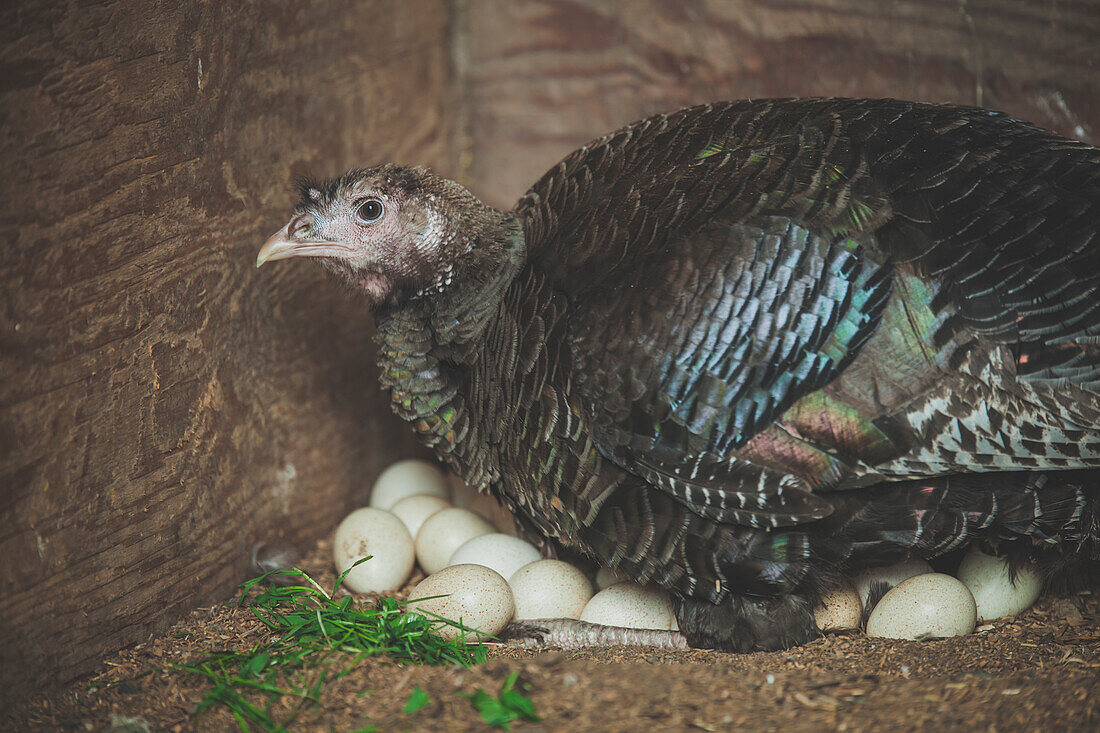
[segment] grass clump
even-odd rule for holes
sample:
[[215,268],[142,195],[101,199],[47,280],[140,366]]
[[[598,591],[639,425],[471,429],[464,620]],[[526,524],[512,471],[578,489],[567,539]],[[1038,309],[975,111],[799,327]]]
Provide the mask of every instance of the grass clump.
[[499,694],[494,697],[480,688],[470,695],[462,694],[480,714],[485,723],[494,728],[509,730],[513,722],[520,719],[535,722],[541,719],[536,713],[534,704],[530,697],[515,688],[519,673],[513,672],[505,679]]
[[414,689],[404,707],[403,711],[407,716],[415,713],[430,703],[430,698],[427,692],[422,688],[417,685]]
[[[213,686],[197,707],[196,714],[220,704],[228,707],[242,730],[282,731],[306,706],[319,704],[325,682],[348,674],[363,658],[379,656],[414,664],[471,666],[487,660],[486,647],[465,642],[466,628],[452,621],[402,611],[403,603],[382,597],[374,608],[358,608],[351,596],[334,597],[348,572],[340,575],[329,593],[297,567],[271,571],[243,584],[239,605],[244,605],[276,635],[244,652],[223,651],[209,654],[195,662],[174,666],[181,671],[207,678]],[[284,695],[300,699],[288,717],[276,721],[271,709]],[[456,626],[463,632],[457,640],[445,640],[432,631],[440,623]],[[273,574],[301,580],[291,585],[271,584],[252,596]],[[335,668],[329,660],[342,661]]]

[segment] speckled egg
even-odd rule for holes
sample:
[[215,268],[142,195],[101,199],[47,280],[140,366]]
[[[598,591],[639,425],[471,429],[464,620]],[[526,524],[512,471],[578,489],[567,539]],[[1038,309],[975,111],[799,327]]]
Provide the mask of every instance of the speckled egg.
[[349,514],[340,524],[336,530],[333,547],[334,559],[337,571],[342,573],[363,557],[373,557],[351,570],[345,580],[345,585],[351,590],[358,592],[380,592],[394,590],[402,586],[412,570],[415,556],[413,540],[404,524],[394,514],[374,508],[360,508]]
[[859,628],[862,614],[862,603],[852,584],[844,584],[827,590],[822,595],[820,604],[814,608],[814,618],[818,629],[822,631],[831,631],[853,629]]
[[456,550],[449,560],[448,565],[465,564],[479,564],[491,568],[507,579],[516,571],[528,564],[539,560],[541,556],[538,550],[531,544],[518,538],[499,533],[491,533],[478,536],[469,540]]
[[853,579],[853,583],[862,605],[866,608],[871,585],[875,582],[881,581],[891,588],[908,578],[934,572],[930,565],[924,559],[914,558],[887,566],[870,568],[860,573]]
[[449,475],[448,480],[452,493],[452,501],[456,507],[468,509],[488,520],[493,524],[497,532],[514,536],[516,535],[514,516],[492,496],[480,492],[464,483],[461,479],[453,475]]
[[432,514],[452,506],[449,502],[438,496],[424,494],[405,497],[394,504],[390,511],[404,523],[411,536],[415,538],[424,521]]
[[900,639],[927,639],[966,635],[974,631],[977,615],[974,599],[967,587],[954,577],[939,573],[931,573],[912,577],[900,583],[884,595],[871,614],[867,624],[867,636]]
[[595,585],[598,590],[602,590],[616,584],[629,581],[631,580],[627,575],[616,569],[607,567],[600,567],[597,571],[595,577]]
[[416,559],[425,573],[431,574],[439,571],[446,567],[451,557],[457,549],[471,539],[478,536],[493,533],[495,529],[487,520],[468,510],[453,507],[443,509],[429,516],[421,525],[416,537]]
[[678,624],[669,597],[664,591],[647,588],[631,582],[624,582],[609,587],[595,594],[586,605],[580,616],[580,620],[603,625],[643,629],[678,630]]
[[389,511],[399,501],[407,496],[420,495],[433,495],[449,501],[450,494],[449,489],[444,473],[435,465],[426,461],[411,459],[396,462],[385,469],[376,481],[371,491],[369,506]]
[[1007,559],[988,555],[974,545],[965,557],[959,567],[957,577],[969,589],[975,599],[978,621],[1017,615],[1031,606],[1039,597],[1042,586],[1042,580],[1032,563],[1019,566],[1014,582],[1010,574]]
[[[498,573],[482,565],[461,564],[448,567],[427,577],[416,586],[411,593],[407,610],[421,612],[432,618],[431,613],[458,622],[466,627],[482,632],[470,636],[494,635],[501,631],[514,616],[514,601],[507,581]],[[463,633],[452,625],[439,624],[436,629],[440,636],[449,639],[456,639]],[[442,596],[428,600],[419,600],[433,596]]]
[[508,579],[515,602],[515,616],[516,620],[563,618],[579,619],[586,605],[593,595],[592,587],[584,573],[568,563],[558,560],[546,559],[532,562],[516,570]]

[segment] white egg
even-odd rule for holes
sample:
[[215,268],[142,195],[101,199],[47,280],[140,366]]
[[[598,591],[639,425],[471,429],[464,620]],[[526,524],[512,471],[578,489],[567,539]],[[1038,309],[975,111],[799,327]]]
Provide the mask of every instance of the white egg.
[[415,538],[420,527],[427,518],[438,511],[451,507],[451,504],[441,497],[426,494],[405,497],[393,505],[390,511],[404,523],[411,536]]
[[416,537],[416,558],[424,572],[430,574],[440,571],[445,567],[456,550],[472,538],[494,532],[494,528],[488,521],[468,510],[452,507],[443,509],[429,516],[421,525]]
[[449,500],[449,489],[443,472],[435,465],[426,461],[411,459],[396,462],[385,469],[377,479],[371,491],[369,506],[389,511],[399,501],[407,496],[418,495],[432,495]]
[[976,622],[976,607],[973,596],[963,583],[947,574],[932,573],[907,578],[885,594],[870,615],[866,630],[867,636],[900,639],[940,638],[966,635],[974,630]]
[[631,580],[626,574],[616,569],[607,567],[601,567],[596,571],[595,584],[597,589],[602,590],[616,584]]
[[498,532],[512,536],[516,535],[514,516],[493,497],[465,484],[460,478],[450,474],[448,479],[452,492],[452,500],[456,507],[468,509],[488,520],[495,526]]
[[1031,606],[1039,597],[1043,581],[1032,564],[1020,566],[1014,582],[1010,576],[1007,559],[988,555],[974,545],[964,558],[958,570],[957,577],[970,591],[974,597],[979,621],[1017,615]]
[[360,508],[348,515],[339,525],[335,534],[333,549],[335,564],[338,572],[342,573],[363,557],[372,556],[372,558],[352,569],[345,579],[345,585],[355,592],[383,592],[400,588],[411,573],[415,557],[413,539],[403,523],[391,513],[376,508]]
[[[431,613],[460,623],[465,627],[478,630],[486,635],[495,635],[509,623],[514,613],[514,601],[507,581],[496,572],[482,565],[463,564],[450,566],[425,578],[411,592],[407,610],[418,611],[432,619]],[[440,636],[449,639],[458,638],[463,632],[451,625],[439,624],[436,629]],[[433,596],[443,596],[427,600],[422,600]],[[474,633],[473,638],[480,636]]]
[[669,597],[664,591],[647,588],[631,582],[624,582],[609,587],[595,594],[586,605],[580,616],[580,620],[592,623],[620,627],[646,629],[679,630]]
[[515,602],[515,616],[517,620],[534,619],[566,618],[579,619],[586,605],[593,595],[592,587],[583,572],[568,563],[558,560],[546,559],[532,562],[516,570],[509,580]]
[[521,539],[500,533],[490,533],[470,539],[455,551],[449,560],[448,565],[465,564],[478,564],[491,568],[507,579],[516,571],[525,565],[540,559],[541,555],[533,545]]
[[822,631],[842,630],[859,628],[862,614],[862,604],[856,591],[851,584],[847,583],[840,586],[828,589],[822,594],[821,605],[814,608],[814,617],[818,629]]
[[882,581],[890,588],[911,577],[935,572],[924,559],[912,558],[889,566],[870,568],[856,575],[854,579],[854,586],[863,607],[867,606],[871,583]]

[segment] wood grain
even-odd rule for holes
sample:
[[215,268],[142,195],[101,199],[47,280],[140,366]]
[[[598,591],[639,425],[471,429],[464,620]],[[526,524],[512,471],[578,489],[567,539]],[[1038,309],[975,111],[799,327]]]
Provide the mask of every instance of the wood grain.
[[374,475],[391,459],[415,451],[409,431],[398,425],[376,384],[370,318],[358,298],[343,293],[310,262],[255,270],[254,257],[265,236],[284,224],[293,204],[292,174],[333,174],[349,166],[392,158],[427,164],[453,174],[449,96],[449,18],[446,3],[430,0],[401,4],[323,0],[275,4],[126,2],[9,7],[0,18],[0,157],[5,161],[0,212],[0,553],[0,697],[77,676],[113,650],[144,639],[198,605],[226,598],[242,578],[253,542],[281,538],[305,544],[330,531],[351,502],[363,499]]
[[466,113],[465,180],[488,201],[507,208],[546,170],[580,144],[638,118],[692,104],[728,99],[794,96],[847,96],[890,97],[971,104],[1002,110],[1094,144],[1100,141],[1100,5],[1093,0],[1072,2],[1040,0],[756,0],[667,2],[663,0],[479,0],[464,3],[458,17],[456,64],[465,85]]

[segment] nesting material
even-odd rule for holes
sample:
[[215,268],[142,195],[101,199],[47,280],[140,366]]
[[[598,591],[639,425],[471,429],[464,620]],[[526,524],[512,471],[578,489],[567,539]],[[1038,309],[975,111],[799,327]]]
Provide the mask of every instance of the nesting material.
[[946,574],[932,573],[912,577],[900,583],[883,596],[869,617],[866,631],[868,636],[901,639],[927,639],[967,635],[974,630],[977,617],[975,601],[967,587],[957,579]]
[[851,584],[846,584],[826,590],[822,595],[820,605],[814,608],[814,616],[817,627],[820,631],[835,631],[859,628],[862,615],[863,606],[857,593]]
[[880,582],[885,584],[888,588],[892,588],[908,578],[926,574],[933,573],[931,566],[924,559],[912,558],[889,566],[870,568],[858,574],[854,579],[854,585],[862,605],[866,608],[872,585]]
[[376,481],[371,491],[369,506],[388,511],[399,501],[408,496],[419,495],[432,495],[449,501],[450,492],[444,473],[434,464],[421,460],[410,459],[396,462],[385,469]]
[[493,533],[495,528],[487,520],[468,510],[453,507],[444,509],[429,516],[422,524],[416,536],[416,559],[422,569],[429,574],[435,573],[446,567],[455,551],[469,540],[481,535]]
[[375,508],[360,508],[348,515],[337,528],[333,544],[334,561],[338,572],[342,573],[360,559],[367,556],[373,557],[351,570],[345,580],[345,586],[356,592],[380,592],[396,590],[402,586],[411,572],[415,557],[413,540],[404,524],[394,514]]
[[631,582],[624,582],[612,586],[601,591],[592,597],[586,605],[580,617],[582,621],[610,626],[643,629],[678,630],[678,624],[668,595],[663,591],[647,588]]
[[1014,582],[1010,573],[1007,558],[1001,558],[987,554],[974,545],[964,558],[958,570],[958,578],[970,591],[975,600],[978,621],[1017,615],[1034,604],[1041,592],[1042,580],[1032,563],[1025,564],[1018,568]]
[[430,495],[415,495],[403,498],[392,506],[391,512],[403,522],[412,537],[416,537],[424,521],[433,514],[444,509],[451,507],[450,503],[441,497]]
[[[514,602],[508,582],[498,573],[482,565],[461,564],[448,567],[427,577],[412,590],[407,610],[421,612],[433,619],[432,614],[461,623],[465,627],[476,630],[481,633],[467,633],[467,638],[474,640],[497,634],[509,623],[514,613]],[[436,629],[440,636],[449,639],[457,638],[463,633],[460,629],[441,623]]]
[[563,618],[579,619],[586,605],[593,596],[593,589],[587,578],[579,569],[563,561],[548,559],[532,562],[518,569],[509,579],[515,603],[515,616],[516,620]]
[[540,553],[533,545],[521,539],[500,533],[489,533],[472,538],[456,550],[449,560],[448,565],[465,564],[469,563],[483,565],[494,570],[507,579],[524,566],[540,559]]

